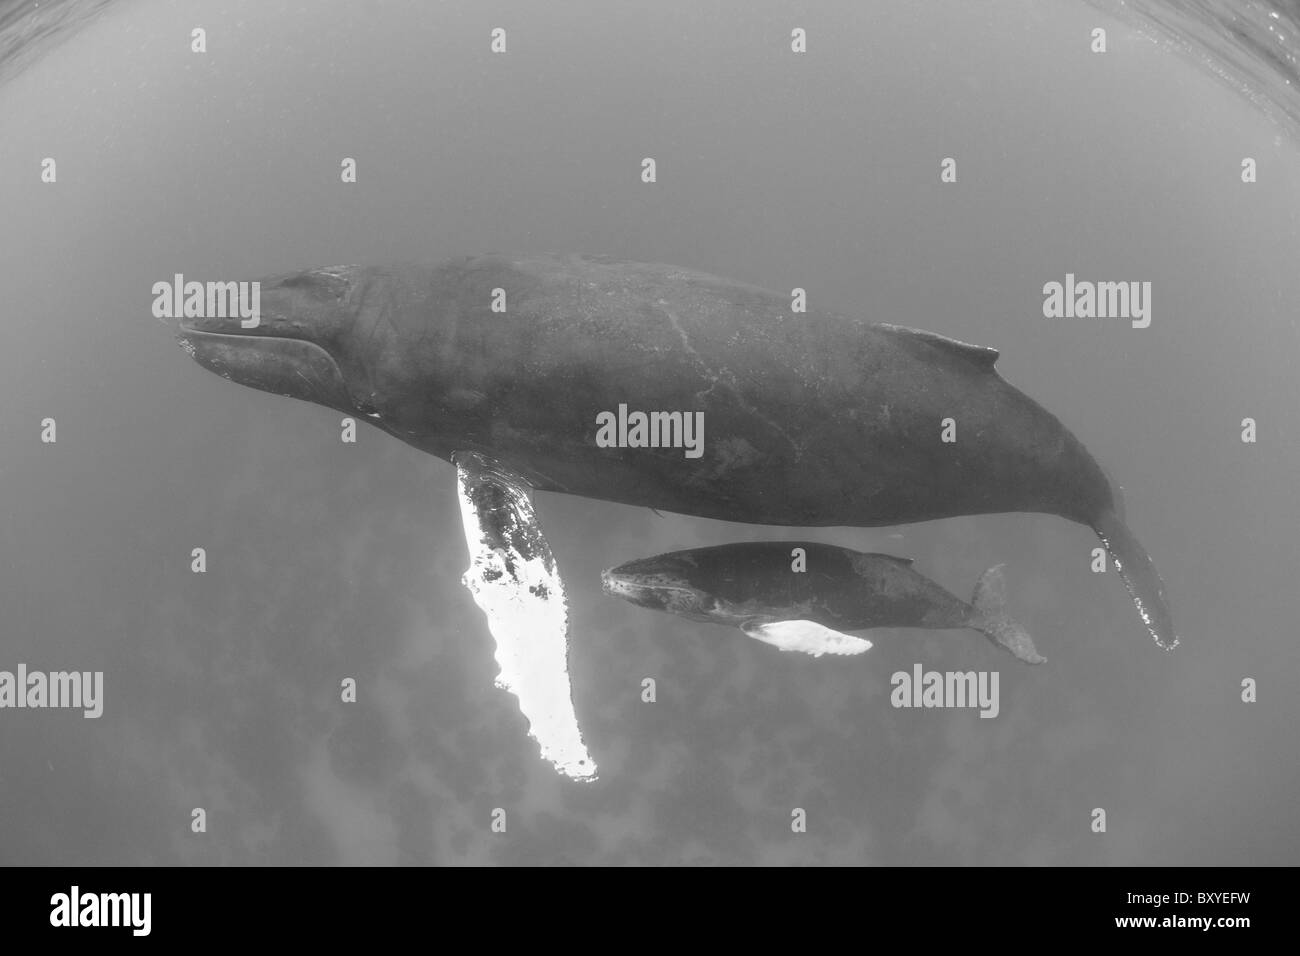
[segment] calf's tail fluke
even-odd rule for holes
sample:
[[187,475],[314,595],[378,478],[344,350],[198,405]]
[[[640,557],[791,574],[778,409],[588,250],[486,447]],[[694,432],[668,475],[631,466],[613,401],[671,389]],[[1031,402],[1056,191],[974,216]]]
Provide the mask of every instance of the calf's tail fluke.
[[1165,595],[1163,583],[1148,554],[1115,511],[1107,511],[1091,524],[1111,556],[1150,634],[1158,646],[1170,651],[1179,644]]
[[1005,612],[1005,583],[1002,571],[1003,564],[987,569],[975,586],[971,604],[977,612],[969,625],[983,633],[1025,663],[1034,664],[1044,663],[1046,659],[1037,652],[1032,639],[1022,626]]

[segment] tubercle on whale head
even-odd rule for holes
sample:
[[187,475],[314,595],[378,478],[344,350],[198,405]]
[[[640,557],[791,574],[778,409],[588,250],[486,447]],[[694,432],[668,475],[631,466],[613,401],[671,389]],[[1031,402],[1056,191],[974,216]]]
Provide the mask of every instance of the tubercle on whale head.
[[662,555],[651,558],[637,559],[602,572],[602,589],[608,595],[622,598],[641,607],[673,613],[684,616],[708,619],[708,614],[714,603],[711,597],[691,582],[686,565],[677,565],[671,557]]

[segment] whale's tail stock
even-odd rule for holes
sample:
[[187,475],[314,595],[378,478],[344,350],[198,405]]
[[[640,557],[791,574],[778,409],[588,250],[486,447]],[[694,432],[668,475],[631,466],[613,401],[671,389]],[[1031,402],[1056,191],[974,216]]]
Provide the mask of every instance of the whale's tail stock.
[[1111,556],[1150,634],[1158,646],[1170,651],[1180,643],[1174,629],[1162,581],[1150,557],[1116,511],[1108,509],[1090,523]]

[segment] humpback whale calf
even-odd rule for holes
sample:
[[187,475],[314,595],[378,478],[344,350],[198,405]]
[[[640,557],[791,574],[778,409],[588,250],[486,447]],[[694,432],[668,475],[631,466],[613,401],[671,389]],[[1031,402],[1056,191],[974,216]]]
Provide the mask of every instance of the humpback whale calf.
[[[527,500],[532,491],[557,492],[730,521],[791,526],[882,526],[970,514],[1023,511],[1055,514],[1093,529],[1110,553],[1150,635],[1164,648],[1177,643],[1161,581],[1150,559],[1122,519],[1119,492],[1085,448],[1058,419],[997,375],[997,351],[931,333],[821,310],[792,315],[788,298],[760,288],[675,267],[588,256],[493,257],[468,257],[433,266],[333,267],[274,277],[260,283],[260,324],[246,329],[234,318],[186,318],[179,333],[182,345],[201,365],[238,383],[359,415],[394,437],[439,458],[471,462],[458,472],[472,554],[492,551],[501,561],[473,560],[477,600],[496,590],[516,620],[568,620],[546,610],[562,599],[533,572],[555,567]],[[623,407],[703,414],[703,455],[690,458],[679,448],[596,442],[599,427]],[[526,543],[533,557],[519,561],[488,524],[504,516],[529,534],[505,536],[504,542]],[[554,654],[531,678],[567,682],[562,655]],[[466,482],[473,480],[480,506],[467,505]],[[580,753],[572,739],[554,752]],[[559,726],[568,715],[551,715],[547,725]],[[559,769],[581,777],[572,762]],[[955,442],[941,440],[955,424]]]
[[[630,561],[602,573],[604,592],[638,605],[700,621],[739,627],[746,635],[785,651],[800,651],[814,655],[864,653],[872,642],[841,632],[889,627],[937,629],[972,628],[1028,664],[1044,663],[1027,632],[1003,611],[1004,587],[1000,564],[986,571],[977,584],[969,605],[914,569],[911,560],[823,544],[795,541],[738,543],[680,551]],[[801,548],[803,569],[793,570],[792,553]]]

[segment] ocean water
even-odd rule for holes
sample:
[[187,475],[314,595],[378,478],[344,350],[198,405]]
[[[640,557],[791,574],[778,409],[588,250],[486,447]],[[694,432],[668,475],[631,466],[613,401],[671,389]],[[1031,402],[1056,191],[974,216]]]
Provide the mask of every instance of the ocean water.
[[[1296,281],[1300,228],[1294,5],[1042,2],[394,3],[171,2],[15,7],[0,32],[0,669],[104,671],[104,714],[0,708],[0,862],[11,864],[1293,864],[1300,861],[1297,819],[1300,634]],[[176,274],[240,279],[335,263],[440,259],[485,252],[588,252],[677,264],[781,290],[807,287],[812,304],[1001,348],[1000,373],[1062,419],[1125,489],[1129,522],[1160,568],[1184,644],[1171,654],[1152,645],[1115,573],[1092,574],[1092,532],[1053,516],[1008,513],[877,529],[779,529],[730,524],[544,493],[536,504],[570,593],[575,705],[602,779],[579,786],[539,759],[513,698],[498,689],[487,624],[459,580],[467,562],[452,467],[364,426],[355,446],[339,442],[337,412],[232,385],[194,365],[151,313],[151,284]],[[1005,561],[1009,607],[1050,661],[1024,668],[971,632],[882,631],[862,659],[794,659],[730,630],[646,611],[601,595],[599,571],[640,555],[730,541],[803,537],[900,555],[962,597],[986,567]],[[1000,715],[891,707],[891,674],[924,668],[1000,672]],[[1152,282],[1152,323],[1043,317],[1043,286],[1065,278]],[[357,158],[359,182],[339,183],[341,158]],[[943,157],[957,159],[957,183],[938,182]],[[644,156],[657,158],[658,183],[639,181]],[[492,28],[507,30],[507,54],[489,52]],[[792,28],[807,29],[808,53],[790,52]],[[190,572],[193,547],[208,550],[207,573]],[[207,53],[190,52],[193,28],[207,30]],[[56,159],[57,183],[40,181],[44,158]],[[57,421],[57,443],[40,441],[44,418]],[[339,701],[346,677],[358,682],[357,702]],[[1242,183],[1242,158],[1255,160],[1258,182]],[[1257,421],[1258,441],[1242,442],[1242,419]],[[1106,30],[1107,52],[1091,52],[1093,29]]]

